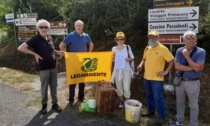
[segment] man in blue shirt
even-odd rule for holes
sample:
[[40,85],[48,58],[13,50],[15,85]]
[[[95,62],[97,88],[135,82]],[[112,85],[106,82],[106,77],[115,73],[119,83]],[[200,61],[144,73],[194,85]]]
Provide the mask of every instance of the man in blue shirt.
[[183,36],[183,40],[185,44],[185,46],[178,49],[177,50],[175,58],[175,69],[183,72],[181,85],[176,87],[176,105],[177,109],[176,120],[171,120],[169,123],[170,126],[183,126],[186,96],[187,96],[188,100],[189,100],[190,114],[190,121],[189,126],[198,126],[198,114],[199,116],[198,100],[200,89],[200,81],[201,73],[204,67],[206,51],[205,50],[196,46],[197,41],[197,37],[195,33],[192,31],[186,31]]
[[[66,51],[66,45],[69,46],[70,52],[87,52],[87,51],[91,52],[93,50],[94,46],[88,34],[83,32],[84,23],[80,20],[77,20],[75,23],[75,31],[72,32],[68,34],[66,38],[61,42],[59,46],[61,51]],[[75,90],[75,88],[76,84],[71,84],[69,87],[69,102],[70,106],[72,106],[74,102]],[[85,84],[83,83],[79,83],[79,90],[78,97],[80,102],[84,101],[84,90]],[[88,46],[89,44],[89,48],[88,50]]]

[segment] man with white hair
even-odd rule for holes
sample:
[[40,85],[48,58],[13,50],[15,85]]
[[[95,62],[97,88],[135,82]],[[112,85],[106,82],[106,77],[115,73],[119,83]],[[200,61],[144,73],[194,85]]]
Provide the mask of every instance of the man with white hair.
[[[142,116],[153,117],[155,114],[155,110],[157,107],[158,114],[158,118],[156,122],[155,121],[155,125],[163,125],[165,120],[166,115],[164,102],[163,91],[163,84],[164,78],[169,72],[173,66],[174,62],[173,60],[174,58],[173,56],[168,49],[168,48],[163,45],[159,42],[159,35],[158,31],[154,30],[153,30],[148,33],[148,45],[145,49],[143,54],[143,58],[137,69],[140,72],[144,66],[144,83],[146,91],[148,107],[148,112],[146,113],[142,113]],[[169,63],[168,68],[167,66],[165,70],[165,63],[167,62]]]
[[[81,20],[77,20],[75,23],[75,31],[72,32],[67,35],[65,39],[61,42],[59,46],[61,51],[66,51],[66,45],[69,46],[70,52],[91,52],[93,50],[94,46],[88,34],[84,32],[83,31],[84,24]],[[69,102],[70,106],[72,106],[74,102],[75,90],[75,88],[76,84],[71,84],[69,87]],[[84,92],[85,84],[83,83],[79,83],[79,87],[78,100],[81,102],[85,101],[84,100]],[[88,47],[89,44],[89,49]]]
[[182,71],[181,81],[181,85],[180,86],[176,86],[176,104],[177,110],[176,119],[174,120],[170,120],[169,123],[170,126],[183,126],[184,118],[185,107],[186,95],[189,101],[190,113],[190,119],[189,126],[198,126],[198,117],[199,113],[198,100],[200,89],[200,79],[202,71],[204,67],[206,53],[205,50],[196,46],[197,41],[197,37],[195,33],[192,31],[186,31],[183,36],[183,40],[185,44],[185,46],[177,49],[175,58],[174,63],[175,61],[175,69],[179,71]]
[[[52,102],[52,109],[56,111],[57,112],[61,112],[62,110],[57,103],[57,74],[56,63],[55,54],[61,55],[62,57],[63,53],[63,52],[55,50],[54,47],[52,39],[52,37],[47,34],[50,28],[50,23],[47,21],[43,19],[42,19],[37,22],[36,26],[37,30],[38,28],[39,34],[33,37],[29,40],[18,47],[18,50],[25,53],[33,55],[35,58],[39,72],[41,83],[42,105],[41,114],[46,114],[47,112],[48,91],[48,84],[50,87]],[[32,52],[29,48],[32,48],[33,50]]]

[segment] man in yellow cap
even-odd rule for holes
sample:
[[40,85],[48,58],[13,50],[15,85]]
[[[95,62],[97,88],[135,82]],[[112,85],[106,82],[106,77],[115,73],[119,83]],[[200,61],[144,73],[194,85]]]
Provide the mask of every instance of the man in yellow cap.
[[[140,73],[140,70],[141,72],[143,65],[145,69],[144,76],[144,83],[146,91],[148,107],[148,113],[144,114],[141,115],[150,117],[155,115],[155,107],[157,107],[158,113],[158,119],[155,124],[157,125],[161,125],[164,123],[165,115],[166,117],[165,110],[163,94],[163,86],[164,76],[168,74],[174,63],[173,61],[174,57],[173,56],[170,52],[167,47],[166,47],[160,43],[159,42],[159,33],[154,30],[149,32],[148,37],[148,45],[145,49],[144,51],[143,58],[137,69]],[[164,70],[166,61],[170,63],[169,64],[168,67]]]

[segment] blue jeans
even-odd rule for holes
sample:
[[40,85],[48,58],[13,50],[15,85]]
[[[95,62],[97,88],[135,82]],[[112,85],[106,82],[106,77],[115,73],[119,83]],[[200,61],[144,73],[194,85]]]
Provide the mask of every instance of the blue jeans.
[[147,80],[145,78],[144,82],[144,86],[145,84],[147,98],[148,108],[148,112],[155,112],[155,107],[157,107],[159,116],[159,118],[165,118],[166,114],[165,113],[165,109],[163,95],[163,81],[159,81]]

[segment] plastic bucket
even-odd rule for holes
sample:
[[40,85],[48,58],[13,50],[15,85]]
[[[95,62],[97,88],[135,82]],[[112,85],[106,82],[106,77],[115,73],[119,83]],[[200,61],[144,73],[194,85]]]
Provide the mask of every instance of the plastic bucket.
[[142,106],[142,102],[141,104],[140,102],[136,100],[130,99],[131,100],[126,100],[125,103],[125,120],[131,123],[135,123],[139,121],[140,115],[140,111]]

